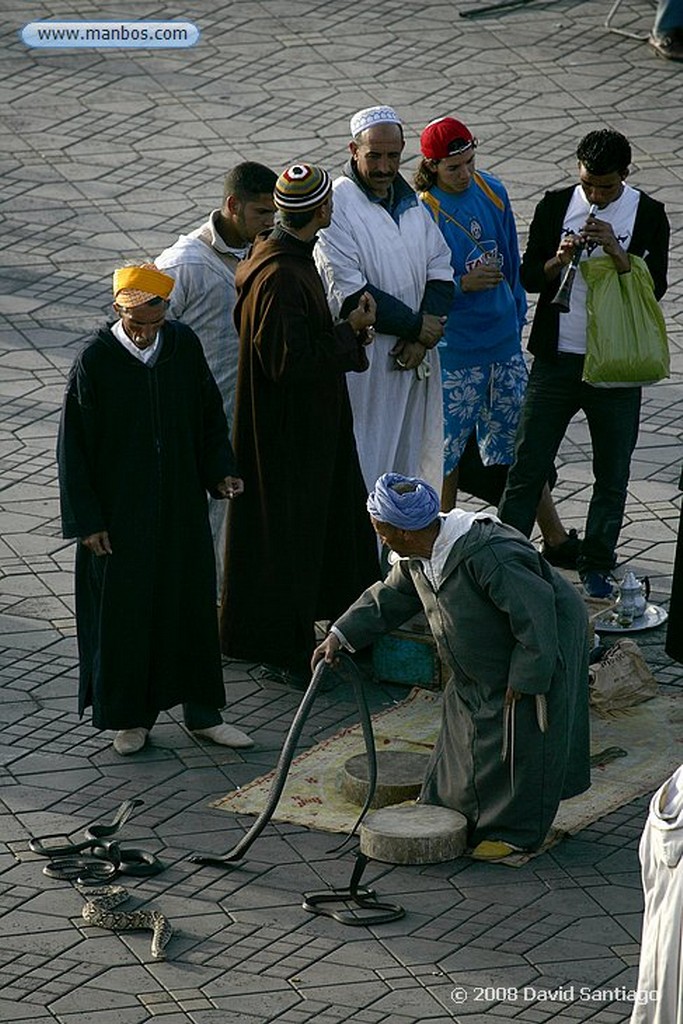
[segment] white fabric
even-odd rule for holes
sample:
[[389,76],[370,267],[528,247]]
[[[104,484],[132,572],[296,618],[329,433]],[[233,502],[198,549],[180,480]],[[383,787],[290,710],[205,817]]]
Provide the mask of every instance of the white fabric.
[[141,362],[148,364],[153,360],[158,350],[160,341],[160,332],[157,333],[152,344],[144,349],[138,348],[128,336],[125,332],[121,319],[112,324],[111,330],[116,339],[133,355]]
[[[586,349],[587,314],[586,310],[587,284],[581,273],[577,271],[572,289],[570,311],[559,316],[558,351],[585,355]],[[596,217],[611,224],[622,249],[627,250],[630,244],[639,201],[640,193],[626,184],[619,198],[597,212]],[[577,185],[566,212],[562,227],[562,235],[569,233],[579,234],[585,223],[591,206],[581,186]],[[583,251],[581,261],[605,254],[602,247],[598,246],[589,253]]]
[[340,630],[336,626],[332,625],[330,628],[329,632],[337,637],[342,647],[347,650],[351,653],[355,653],[355,649],[348,641]]
[[200,340],[211,371],[220,389],[229,426],[232,422],[238,358],[239,339],[233,320],[235,300],[234,276],[239,261],[237,254],[243,255],[247,250],[235,250],[228,247],[215,229],[215,219],[220,211],[212,211],[208,220],[188,235],[181,235],[173,245],[163,251],[155,261],[156,266],[174,278],[176,283],[171,294],[168,318],[180,320],[194,331]]
[[[340,177],[334,183],[334,206],[331,226],[320,232],[314,254],[332,313],[336,318],[345,299],[369,283],[393,296],[418,312],[428,280],[453,280],[449,247],[422,203],[406,208],[397,224],[383,206],[372,202],[350,178]],[[431,375],[419,380],[415,372],[397,370],[390,353],[398,338],[377,333],[374,343],[366,349],[370,365],[366,372],[346,374],[354,421],[354,428],[362,473],[369,492],[381,475],[388,471],[425,479],[440,492],[443,472],[443,421],[440,361],[437,349],[428,350],[425,360]]]
[[630,1024],[683,1024],[683,764],[651,799],[648,817],[639,847],[645,903],[637,995]]
[[[454,509],[450,513],[440,513],[441,528],[435,540],[430,559],[419,558],[426,576],[435,592],[439,590],[443,581],[443,570],[454,543],[461,537],[468,532],[475,521],[485,519],[499,523],[500,519],[492,513],[488,512],[473,513],[458,509]],[[388,557],[389,564],[393,565],[401,560],[410,559],[415,556],[401,556],[392,550]]]
[[454,544],[457,540],[469,531],[475,521],[485,519],[500,523],[498,517],[489,512],[471,513],[457,508],[448,513],[440,515],[441,527],[434,544],[430,559],[420,559],[426,576],[436,593],[443,583],[443,572],[447,559]]
[[[173,245],[163,251],[155,261],[156,266],[174,278],[176,283],[171,294],[168,318],[180,320],[196,333],[201,343],[209,366],[221,393],[229,430],[232,426],[238,363],[239,339],[233,320],[233,313],[236,299],[234,277],[239,260],[245,256],[247,249],[235,249],[228,246],[217,232],[214,222],[220,211],[215,209],[201,226],[187,235],[181,235]],[[228,502],[209,498],[209,514],[216,558],[218,597],[222,586],[226,519]]]

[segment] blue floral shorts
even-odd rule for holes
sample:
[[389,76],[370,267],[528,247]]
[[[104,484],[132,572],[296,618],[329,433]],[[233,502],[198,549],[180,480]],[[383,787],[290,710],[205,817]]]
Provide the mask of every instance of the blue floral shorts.
[[528,377],[528,373],[522,353],[518,353],[508,361],[483,367],[479,366],[443,371],[445,433],[444,470],[447,475],[457,466],[469,437],[475,427],[480,455],[484,465],[512,464],[515,437]]

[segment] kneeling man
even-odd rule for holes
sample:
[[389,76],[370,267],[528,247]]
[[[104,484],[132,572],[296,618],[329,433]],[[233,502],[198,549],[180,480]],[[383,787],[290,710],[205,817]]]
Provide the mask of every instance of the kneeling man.
[[322,658],[331,663],[341,646],[355,652],[424,610],[449,679],[444,692],[442,726],[419,798],[423,802],[451,807],[467,817],[473,857],[498,860],[518,850],[534,850],[542,845],[561,800],[581,793],[590,786],[588,702],[588,633],[585,606],[575,589],[543,559],[525,537],[490,514],[458,510],[439,515],[439,494],[425,481],[387,473],[378,480],[366,503],[376,533],[393,550],[393,568],[385,580],[370,587],[333,625],[327,639],[314,650],[312,666]]

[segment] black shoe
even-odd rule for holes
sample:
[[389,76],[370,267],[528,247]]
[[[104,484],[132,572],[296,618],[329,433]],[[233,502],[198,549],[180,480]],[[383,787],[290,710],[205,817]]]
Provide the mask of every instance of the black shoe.
[[306,690],[310,681],[310,675],[306,675],[301,672],[264,663],[261,666],[260,679],[275,682],[301,692]]
[[581,541],[578,536],[576,529],[570,529],[566,540],[560,544],[555,546],[549,546],[544,542],[541,547],[541,553],[546,560],[553,566],[566,569],[577,569],[577,560],[581,551]]

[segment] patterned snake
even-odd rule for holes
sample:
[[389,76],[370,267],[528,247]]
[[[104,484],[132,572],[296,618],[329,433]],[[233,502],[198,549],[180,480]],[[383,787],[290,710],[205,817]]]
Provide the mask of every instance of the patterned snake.
[[82,916],[85,922],[113,931],[136,930],[152,930],[151,955],[156,959],[165,959],[165,947],[173,934],[172,926],[166,917],[158,911],[151,910],[138,910],[130,912],[110,912],[128,899],[130,893],[121,885],[109,885],[94,889],[88,888],[83,894],[87,901],[82,909]]

